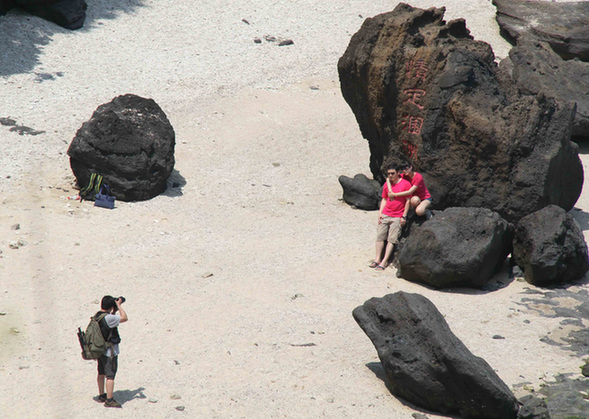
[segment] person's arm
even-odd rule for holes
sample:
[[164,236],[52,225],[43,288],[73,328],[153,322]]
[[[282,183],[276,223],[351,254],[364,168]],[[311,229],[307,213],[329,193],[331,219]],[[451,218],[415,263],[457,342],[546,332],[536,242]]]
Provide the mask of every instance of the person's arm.
[[403,215],[401,219],[401,225],[403,226],[405,225],[407,221],[407,217],[410,207],[410,201],[408,198],[406,201],[404,210]]
[[410,189],[400,192],[394,193],[396,192],[389,192],[389,197],[394,198],[392,197],[397,197],[410,196],[414,194],[418,187],[417,185],[413,185]]
[[120,298],[116,300],[117,307],[119,312],[120,319],[120,323],[122,323],[128,321],[128,317],[125,311],[122,307],[122,301]]

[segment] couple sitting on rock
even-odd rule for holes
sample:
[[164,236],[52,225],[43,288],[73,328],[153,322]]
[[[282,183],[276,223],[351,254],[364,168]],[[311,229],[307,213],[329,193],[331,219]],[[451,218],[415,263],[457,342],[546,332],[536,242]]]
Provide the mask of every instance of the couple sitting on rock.
[[[370,267],[382,271],[388,266],[391,256],[400,236],[402,228],[406,223],[410,208],[414,208],[416,215],[430,218],[431,214],[428,208],[431,204],[431,195],[427,189],[422,175],[414,171],[412,165],[406,164],[397,166],[391,164],[386,167],[386,181],[383,187],[378,222],[376,244],[376,256]],[[387,243],[385,250],[385,239]]]

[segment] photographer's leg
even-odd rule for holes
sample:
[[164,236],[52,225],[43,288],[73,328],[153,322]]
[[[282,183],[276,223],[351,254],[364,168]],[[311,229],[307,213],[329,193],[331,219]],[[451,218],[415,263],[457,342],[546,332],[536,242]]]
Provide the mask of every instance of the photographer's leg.
[[97,379],[98,388],[99,392],[98,394],[101,395],[105,393],[105,378],[106,378],[104,374],[98,374]]
[[114,384],[114,379],[106,379],[106,389],[107,399],[111,399],[113,398]]

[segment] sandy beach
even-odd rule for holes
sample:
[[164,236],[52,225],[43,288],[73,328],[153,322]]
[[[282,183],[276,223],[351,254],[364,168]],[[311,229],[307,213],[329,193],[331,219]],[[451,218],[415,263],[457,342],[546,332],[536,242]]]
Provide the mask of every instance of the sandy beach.
[[[368,299],[401,290],[425,295],[436,305],[452,329],[474,354],[485,359],[518,397],[536,390],[560,373],[578,377],[583,360],[569,345],[571,334],[589,325],[569,324],[557,308],[575,309],[589,299],[586,279],[556,294],[509,277],[507,267],[490,281],[494,291],[460,290],[437,291],[397,278],[393,268],[378,273],[367,267],[373,256],[377,213],[355,210],[343,202],[338,175],[369,174],[369,147],[340,91],[336,63],[365,18],[394,9],[398,1],[367,0],[327,2],[304,0],[286,2],[212,1],[90,1],[84,28],[72,32],[15,9],[0,18],[0,118],[11,118],[20,129],[0,124],[0,397],[0,418],[97,418],[101,417],[148,418],[407,418],[416,412],[442,418],[397,399],[386,388],[375,348],[352,318],[351,311]],[[146,202],[120,203],[111,211],[66,198],[77,195],[66,151],[76,132],[98,106],[128,92],[154,99],[167,115],[176,133],[175,169],[166,192]],[[91,399],[96,395],[96,363],[82,360],[76,333],[99,308],[99,300],[106,294],[125,296],[129,321],[120,327],[122,342],[114,394],[124,408],[108,410]],[[453,1],[408,1],[415,7],[447,6],[446,21],[463,16],[475,39],[490,42],[499,60],[507,56],[510,45],[500,37],[494,8],[489,0]],[[589,195],[585,189],[571,212],[589,238]],[[580,154],[587,174],[589,147],[581,145]],[[292,45],[280,46],[269,38],[294,41]]]

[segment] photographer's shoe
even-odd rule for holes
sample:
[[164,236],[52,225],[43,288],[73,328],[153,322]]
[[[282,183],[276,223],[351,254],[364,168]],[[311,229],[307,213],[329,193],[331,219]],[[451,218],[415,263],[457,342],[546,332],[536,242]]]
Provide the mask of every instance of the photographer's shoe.
[[107,398],[106,393],[99,395],[93,398],[98,402],[102,403],[106,402]]
[[107,399],[104,404],[105,407],[109,407],[120,408],[123,406],[115,400],[114,399]]

